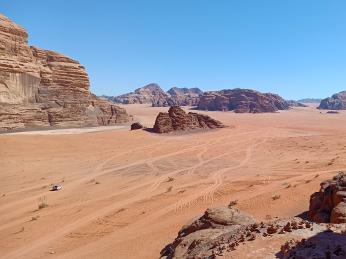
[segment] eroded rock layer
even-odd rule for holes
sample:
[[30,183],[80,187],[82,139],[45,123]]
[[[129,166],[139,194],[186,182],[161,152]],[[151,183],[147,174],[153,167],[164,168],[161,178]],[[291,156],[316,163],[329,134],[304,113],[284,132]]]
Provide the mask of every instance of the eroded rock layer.
[[311,195],[310,201],[309,214],[310,219],[316,222],[321,223],[346,223],[346,175],[344,172],[340,172],[339,174],[332,179],[322,182],[321,185],[320,191],[315,193]]
[[169,109],[168,113],[160,112],[157,117],[155,123],[154,128],[154,132],[159,133],[168,133],[178,131],[184,131],[198,129],[206,129],[221,128],[225,127],[221,122],[211,118],[210,116],[205,115],[191,112],[187,113],[178,106],[173,106]]
[[45,50],[28,45],[28,34],[24,29],[7,18],[0,14],[0,131],[22,128],[48,127],[53,126],[59,127],[108,125],[127,121],[128,117],[125,110],[111,104],[92,95],[89,89],[90,85],[88,75],[82,65],[77,61],[53,51]]
[[113,97],[107,96],[108,99],[117,103],[128,104],[150,104],[154,107],[182,106],[197,106],[199,99],[203,92],[197,88],[184,88],[172,87],[169,91],[165,92],[157,83],[152,83],[137,89],[133,92]]
[[246,89],[241,89],[237,89],[216,91],[209,92],[205,92],[200,98],[198,105],[198,110],[223,111],[234,111],[240,113],[253,113],[270,112],[274,112],[278,110],[284,110],[289,108],[289,104],[281,97],[279,95],[268,93],[264,94],[254,90]]

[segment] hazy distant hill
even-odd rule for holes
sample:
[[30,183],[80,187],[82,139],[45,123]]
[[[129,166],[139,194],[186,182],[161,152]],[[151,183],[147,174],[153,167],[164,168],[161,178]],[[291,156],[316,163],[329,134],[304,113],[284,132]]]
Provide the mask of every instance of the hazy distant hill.
[[297,102],[302,103],[320,103],[322,99],[314,98],[305,98],[303,99],[297,100]]

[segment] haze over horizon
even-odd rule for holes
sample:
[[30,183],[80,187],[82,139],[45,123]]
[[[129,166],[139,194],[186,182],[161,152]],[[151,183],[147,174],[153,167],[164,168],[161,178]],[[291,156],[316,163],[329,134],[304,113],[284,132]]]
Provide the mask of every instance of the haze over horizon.
[[183,87],[198,87],[203,90],[218,90],[235,87],[256,89],[260,91],[277,93],[287,99],[316,98],[323,98],[346,89],[346,37],[344,30],[346,23],[344,13],[346,2],[340,1],[300,1],[296,0],[287,2],[270,0],[262,1],[172,1],[100,1],[96,4],[91,1],[66,1],[52,2],[48,5],[43,1],[5,0],[0,3],[0,12],[25,28],[29,34],[29,44],[47,49],[54,50],[78,60],[87,70],[91,81],[92,91],[99,95],[117,95],[132,91],[149,83],[156,82],[166,90],[174,86]]

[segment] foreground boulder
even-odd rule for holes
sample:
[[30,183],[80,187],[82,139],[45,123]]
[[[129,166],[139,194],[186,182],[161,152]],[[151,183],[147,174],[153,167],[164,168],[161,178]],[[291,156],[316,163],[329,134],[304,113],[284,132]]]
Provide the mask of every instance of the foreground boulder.
[[176,131],[184,131],[196,129],[208,129],[221,128],[225,127],[221,122],[214,119],[206,115],[191,112],[187,113],[184,110],[177,106],[173,106],[169,109],[168,113],[160,112],[157,117],[154,126],[153,131],[157,133],[168,133]]
[[321,187],[319,192],[312,194],[310,200],[309,215],[310,219],[318,223],[346,223],[346,175],[344,172],[340,172],[339,174],[332,179],[321,183]]
[[322,100],[321,100],[320,104],[318,108],[320,109],[337,110],[345,110],[346,108],[346,91],[341,91],[343,92],[340,92]]
[[132,123],[131,126],[131,130],[135,130],[142,129],[144,128],[142,124],[138,122],[134,122],[136,123]]
[[56,52],[33,47],[28,45],[28,34],[24,29],[1,14],[0,17],[0,131],[27,128],[48,127],[52,126],[59,127],[71,127],[107,125],[129,121],[125,110],[106,101],[100,99],[90,93],[90,85],[88,75],[82,65],[77,61]]
[[209,92],[205,92],[200,98],[198,105],[198,110],[223,111],[234,111],[238,113],[253,113],[270,112],[274,112],[280,110],[284,110],[289,108],[289,104],[283,98],[278,95],[269,93],[264,94],[254,90],[246,89],[241,89],[237,89],[216,91]]

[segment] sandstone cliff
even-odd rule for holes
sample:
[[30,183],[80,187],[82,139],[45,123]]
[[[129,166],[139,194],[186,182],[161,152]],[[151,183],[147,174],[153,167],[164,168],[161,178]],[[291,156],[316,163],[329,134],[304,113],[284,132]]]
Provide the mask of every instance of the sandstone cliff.
[[223,111],[233,111],[241,113],[247,113],[274,112],[280,110],[288,109],[289,105],[283,98],[278,95],[269,93],[264,94],[254,90],[246,89],[241,89],[237,89],[216,91],[206,92],[201,96],[198,105],[198,110]]
[[24,29],[7,18],[0,14],[0,131],[24,128],[49,127],[53,126],[60,127],[108,125],[129,120],[125,110],[98,98],[90,94],[90,85],[88,76],[83,66],[77,61],[55,52],[34,47],[28,45],[28,34]]
[[346,91],[341,91],[343,92],[340,92],[322,100],[318,108],[320,109],[339,110],[345,110],[346,108]]

